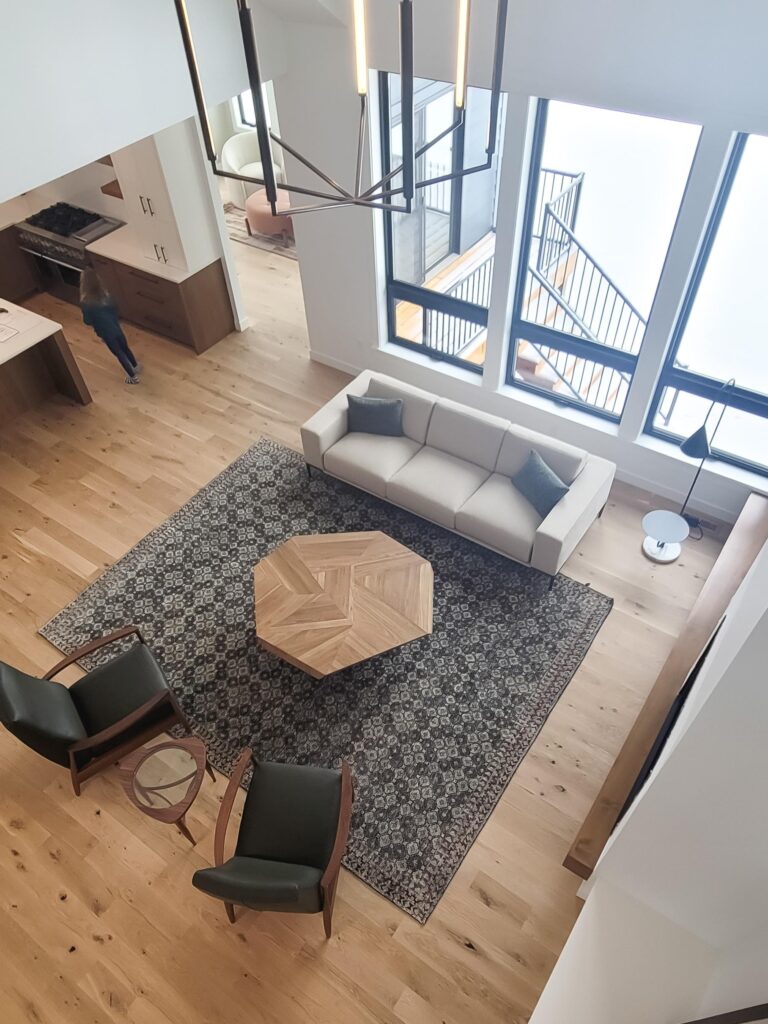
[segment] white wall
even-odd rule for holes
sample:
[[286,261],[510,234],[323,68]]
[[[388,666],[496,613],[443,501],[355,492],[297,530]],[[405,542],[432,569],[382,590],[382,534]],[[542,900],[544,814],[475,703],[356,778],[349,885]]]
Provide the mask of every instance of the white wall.
[[[544,96],[704,124],[696,181],[690,181],[675,240],[667,259],[671,287],[657,297],[635,390],[619,429],[577,412],[565,413],[549,399],[502,387],[503,357],[493,356],[482,381],[460,370],[454,373],[397,349],[382,350],[383,263],[378,222],[366,211],[318,213],[301,218],[297,236],[313,358],[353,372],[371,367],[569,440],[616,461],[622,478],[677,500],[685,495],[695,467],[670,445],[641,437],[650,394],[723,166],[734,129],[768,131],[768,106],[757,83],[764,79],[763,39],[768,35],[768,6],[753,0],[724,5],[718,0],[634,3],[629,0],[550,0],[545,9],[535,0],[515,0],[510,6],[504,83],[510,93],[502,175],[496,262],[513,269],[506,252],[515,252],[519,238],[519,209],[526,179],[522,138],[529,124],[529,96]],[[285,24],[290,73],[276,86],[283,133],[295,145],[351,186],[357,116],[349,28],[318,30]],[[416,74],[449,80],[453,77],[455,10],[445,0],[420,0],[415,4]],[[765,485],[758,477],[714,465],[705,470],[696,493],[695,507],[711,514],[735,519],[749,490]],[[398,70],[397,0],[369,2],[369,63],[376,68]],[[487,86],[496,0],[477,0],[473,5],[470,80]],[[502,315],[510,300],[502,290],[512,279],[498,267],[489,332],[489,348],[506,349],[507,321]]]
[[[768,717],[768,687],[764,681],[768,657],[768,550],[762,552],[760,570],[746,581],[741,610],[725,621],[719,646],[721,674],[695,714],[688,716],[685,730],[612,838],[596,868],[596,876],[621,887],[638,899],[716,947],[723,948],[768,925],[768,888],[765,883],[768,860],[768,816],[764,792],[768,769],[768,746],[764,740]],[[754,627],[745,638],[739,616],[753,618]],[[738,642],[729,641],[732,629]]]
[[682,1024],[696,1017],[702,993],[709,982],[716,960],[715,951],[700,939],[661,916],[610,883],[599,882],[592,891],[531,1017],[530,1024]]
[[[2,0],[3,39],[6,43],[0,63],[0,95],[2,99],[2,159],[0,163],[0,203],[193,115],[195,106],[173,2],[140,0],[120,4],[114,0],[69,0],[65,3],[36,4]],[[247,82],[234,0],[187,0],[208,103],[212,106],[242,91]],[[271,78],[283,70],[282,25],[272,12],[253,4],[265,77]]]
[[713,1015],[768,1003],[768,927],[724,951],[718,959],[699,1009],[699,1016]]
[[727,617],[675,731],[649,782],[614,834],[587,885],[586,904],[536,1008],[530,1024],[636,1024],[678,1024],[701,1017],[768,1002],[768,892],[764,883],[768,861],[768,832],[764,790],[768,769],[768,749],[764,741],[768,702],[764,668],[768,658],[768,545],[761,553],[730,606]]

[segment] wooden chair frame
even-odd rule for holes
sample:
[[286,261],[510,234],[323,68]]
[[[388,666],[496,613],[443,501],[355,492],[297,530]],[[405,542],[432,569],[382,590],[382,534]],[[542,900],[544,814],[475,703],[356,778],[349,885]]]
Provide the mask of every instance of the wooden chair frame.
[[[333,909],[342,859],[347,843],[351,820],[353,799],[354,795],[351,768],[346,760],[341,761],[341,789],[339,817],[335,839],[329,860],[320,882],[323,907],[322,911],[326,938],[331,938]],[[253,761],[252,748],[245,748],[235,765],[221,804],[216,824],[214,839],[214,866],[221,867],[225,860],[225,841],[234,801],[246,770]],[[224,901],[228,919],[233,924],[236,920],[234,904]]]
[[[121,720],[97,733],[76,742],[68,748],[69,769],[74,792],[78,797],[81,793],[81,784],[176,724],[182,725],[186,733],[191,733],[191,727],[179,704],[175,694],[170,690],[156,695]],[[58,662],[43,678],[50,680],[78,660],[120,639],[135,635],[141,644],[146,643],[138,627],[131,625],[117,630],[105,636],[86,643]],[[109,750],[92,758],[82,768],[78,767],[77,755],[112,741],[117,741],[122,734],[165,705],[168,712],[145,729],[121,743],[117,743]]]

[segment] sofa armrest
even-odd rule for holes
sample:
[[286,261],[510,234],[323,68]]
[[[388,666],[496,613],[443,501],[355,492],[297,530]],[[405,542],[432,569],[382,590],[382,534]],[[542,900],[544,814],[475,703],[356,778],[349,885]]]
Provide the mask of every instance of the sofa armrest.
[[370,371],[364,371],[301,426],[301,438],[306,463],[322,470],[324,453],[347,434],[347,395],[366,395],[372,374]]
[[607,460],[590,455],[568,492],[558,503],[540,525],[535,536],[531,561],[532,566],[551,575],[556,575],[601,511],[607,500],[616,470],[615,465]]

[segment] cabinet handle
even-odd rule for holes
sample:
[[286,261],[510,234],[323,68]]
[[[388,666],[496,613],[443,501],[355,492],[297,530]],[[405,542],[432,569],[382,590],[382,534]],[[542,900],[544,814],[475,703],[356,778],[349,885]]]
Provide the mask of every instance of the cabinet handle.
[[161,305],[165,305],[165,299],[160,296],[148,294],[140,290],[135,293],[138,297],[157,303]]
[[153,210],[150,197],[147,197],[146,200],[150,215],[154,217],[155,215],[154,210]]
[[145,198],[140,193],[139,197],[143,213],[144,213],[146,216],[147,210],[145,203]]
[[161,257],[159,253],[158,246],[155,242],[153,245],[155,250],[157,262],[161,260]]
[[161,245],[160,247],[163,257],[164,262],[167,264],[168,261],[165,253],[164,246]]

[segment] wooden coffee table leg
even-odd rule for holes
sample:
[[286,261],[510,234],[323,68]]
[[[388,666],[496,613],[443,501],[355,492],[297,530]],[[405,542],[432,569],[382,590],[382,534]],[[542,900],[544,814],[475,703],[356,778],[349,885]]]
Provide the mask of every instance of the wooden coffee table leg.
[[184,816],[176,823],[177,827],[183,836],[188,839],[193,846],[196,846],[196,841],[188,828]]

